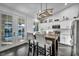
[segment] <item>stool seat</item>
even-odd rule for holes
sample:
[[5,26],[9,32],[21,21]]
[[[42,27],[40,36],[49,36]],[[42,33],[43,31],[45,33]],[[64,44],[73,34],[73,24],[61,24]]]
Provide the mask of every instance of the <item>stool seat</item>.
[[52,41],[46,40],[46,43],[49,45],[53,44],[52,43]]

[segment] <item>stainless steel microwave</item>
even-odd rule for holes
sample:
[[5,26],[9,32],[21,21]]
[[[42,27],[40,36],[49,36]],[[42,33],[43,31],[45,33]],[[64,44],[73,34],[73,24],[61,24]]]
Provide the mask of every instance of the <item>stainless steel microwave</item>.
[[52,29],[60,29],[60,25],[52,25]]

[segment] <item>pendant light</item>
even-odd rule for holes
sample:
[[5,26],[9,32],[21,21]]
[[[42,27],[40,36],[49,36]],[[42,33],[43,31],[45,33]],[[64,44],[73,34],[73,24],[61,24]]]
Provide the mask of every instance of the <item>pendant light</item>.
[[41,12],[38,12],[37,17],[38,20],[42,21],[46,19],[47,17],[52,16],[53,13],[52,12],[53,9],[52,8],[50,9],[47,8],[47,2],[46,5],[46,9],[44,10],[42,10],[42,2],[41,5]]

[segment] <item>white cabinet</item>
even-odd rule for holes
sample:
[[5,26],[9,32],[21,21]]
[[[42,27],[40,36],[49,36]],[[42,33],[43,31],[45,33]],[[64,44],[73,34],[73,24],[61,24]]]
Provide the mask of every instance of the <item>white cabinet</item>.
[[[73,20],[65,20],[63,21],[54,21],[50,23],[44,23],[40,24],[39,29],[42,30],[40,29],[47,30],[53,30],[60,31],[60,43],[68,45],[71,45],[70,40],[71,42],[71,35],[70,37],[71,31],[71,25]],[[56,30],[58,29],[52,29],[52,25],[60,25],[60,29]]]
[[66,34],[60,34],[60,43],[68,45],[72,46],[71,45],[71,42],[70,44],[71,39],[70,35]]
[[39,31],[44,30],[53,30],[52,27],[52,25],[60,25],[60,22],[58,21],[56,22],[55,20],[54,22],[46,23],[40,23],[39,26]]
[[60,25],[61,22],[59,21],[54,21],[53,20],[52,25]]
[[71,34],[71,30],[69,29],[64,29],[66,30],[61,30],[60,35],[60,43],[68,45],[72,46],[71,45],[71,41],[70,43],[71,39],[71,35],[69,34]]
[[70,45],[71,47],[71,41],[70,43],[71,39],[71,25],[73,20],[64,20],[66,21],[61,21],[60,28],[61,28],[60,37],[60,43],[67,44],[65,45]]
[[64,20],[66,21],[61,21],[60,27],[61,25],[61,29],[71,29],[71,25],[73,20]]
[[64,35],[60,35],[60,43],[64,44],[65,43],[65,39]]

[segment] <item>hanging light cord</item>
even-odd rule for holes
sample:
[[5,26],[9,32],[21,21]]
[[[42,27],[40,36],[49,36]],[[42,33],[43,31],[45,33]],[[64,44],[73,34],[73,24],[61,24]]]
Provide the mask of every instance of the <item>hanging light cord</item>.
[[41,13],[42,11],[42,2],[41,4]]
[[46,4],[46,11],[47,9],[47,2]]

